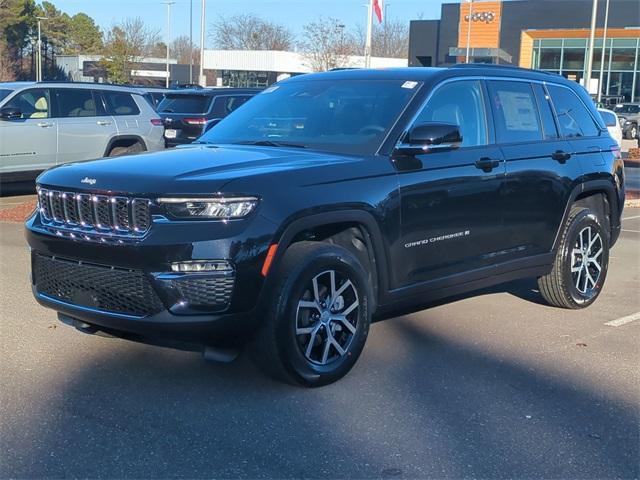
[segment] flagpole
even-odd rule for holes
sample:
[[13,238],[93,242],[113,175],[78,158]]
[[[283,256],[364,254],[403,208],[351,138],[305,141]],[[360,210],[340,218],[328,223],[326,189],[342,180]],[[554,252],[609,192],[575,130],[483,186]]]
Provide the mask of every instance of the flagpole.
[[365,52],[365,68],[370,68],[371,60],[372,36],[373,9],[373,0],[369,0],[368,3],[367,31],[366,35]]

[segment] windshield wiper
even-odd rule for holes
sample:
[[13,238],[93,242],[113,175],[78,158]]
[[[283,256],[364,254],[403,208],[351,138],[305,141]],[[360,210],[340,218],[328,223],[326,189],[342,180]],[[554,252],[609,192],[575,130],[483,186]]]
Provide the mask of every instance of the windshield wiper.
[[235,142],[232,144],[241,145],[249,145],[262,146],[283,147],[301,148],[305,149],[309,147],[299,144],[285,142],[281,142],[269,140],[257,140],[255,141],[247,141]]

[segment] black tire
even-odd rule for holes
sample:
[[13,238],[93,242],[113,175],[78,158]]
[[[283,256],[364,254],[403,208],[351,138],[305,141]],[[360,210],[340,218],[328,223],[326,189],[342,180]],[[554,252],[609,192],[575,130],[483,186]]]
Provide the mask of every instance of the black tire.
[[632,125],[628,132],[627,138],[630,139],[634,139],[637,137],[638,133],[638,127],[634,125]]
[[125,155],[129,153],[129,151],[128,147],[113,147],[109,152],[108,157],[115,157]]
[[[366,272],[356,257],[346,249],[332,244],[317,242],[298,242],[288,248],[276,271],[271,272],[274,276],[264,318],[259,318],[260,325],[251,346],[252,354],[257,366],[273,377],[283,381],[308,387],[318,387],[337,381],[349,372],[356,362],[363,349],[368,334],[371,318],[370,307],[372,295]],[[334,276],[335,294],[333,300],[336,316],[345,311],[344,317],[351,327],[340,321],[332,320],[334,314],[328,308],[300,307],[300,301],[309,304],[330,297],[331,271],[335,272]],[[339,351],[328,338],[329,333],[343,352]],[[299,327],[301,331],[316,329],[315,333],[295,333]],[[316,278],[317,289],[313,287]],[[346,285],[341,294],[340,288]],[[356,307],[347,312],[356,303]]]
[[[594,212],[588,208],[574,207],[571,212],[564,228],[552,270],[549,274],[539,278],[538,283],[540,293],[549,304],[553,306],[570,309],[577,309],[584,308],[593,303],[600,294],[605,281],[608,269],[609,251],[609,233],[602,227],[602,222]],[[592,239],[593,243],[586,250],[582,247],[591,242],[588,238]],[[578,251],[587,253],[586,258],[584,254]]]
[[113,157],[138,153],[142,152],[145,150],[143,146],[140,142],[136,142],[128,147],[120,146],[115,146],[110,149],[108,156]]

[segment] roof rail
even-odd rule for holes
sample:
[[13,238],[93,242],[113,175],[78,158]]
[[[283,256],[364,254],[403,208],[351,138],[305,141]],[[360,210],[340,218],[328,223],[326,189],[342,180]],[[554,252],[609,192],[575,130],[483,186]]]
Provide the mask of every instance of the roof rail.
[[449,66],[448,68],[457,69],[490,68],[494,69],[515,70],[527,72],[544,74],[553,76],[557,76],[558,74],[544,70],[525,68],[514,65],[488,64],[478,63],[460,63]]

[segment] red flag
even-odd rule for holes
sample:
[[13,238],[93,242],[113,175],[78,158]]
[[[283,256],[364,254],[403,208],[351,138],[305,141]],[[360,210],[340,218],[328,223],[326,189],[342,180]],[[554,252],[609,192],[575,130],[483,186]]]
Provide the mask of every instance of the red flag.
[[373,8],[376,16],[380,24],[383,20],[383,1],[385,0],[372,0],[373,2]]

